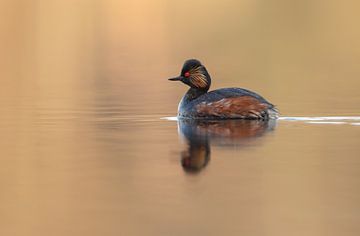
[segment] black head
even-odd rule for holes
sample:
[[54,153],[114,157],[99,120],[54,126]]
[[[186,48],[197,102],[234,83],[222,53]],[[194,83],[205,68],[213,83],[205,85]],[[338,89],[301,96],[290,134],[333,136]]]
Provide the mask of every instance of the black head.
[[190,87],[198,89],[207,91],[210,87],[211,83],[211,78],[206,69],[201,63],[201,62],[195,59],[191,59],[186,61],[185,60],[180,76],[174,78],[170,78],[169,80],[174,81],[180,81],[190,86]]

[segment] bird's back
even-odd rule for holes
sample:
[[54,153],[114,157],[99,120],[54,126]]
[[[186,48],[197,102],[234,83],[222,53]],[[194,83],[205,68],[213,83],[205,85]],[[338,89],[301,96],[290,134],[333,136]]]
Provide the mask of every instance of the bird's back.
[[246,119],[262,119],[277,118],[277,111],[274,105],[270,103],[261,96],[254,92],[240,88],[222,88],[224,89],[219,89],[208,92],[190,101],[179,109],[179,116],[185,117],[209,119],[235,119],[239,118]]

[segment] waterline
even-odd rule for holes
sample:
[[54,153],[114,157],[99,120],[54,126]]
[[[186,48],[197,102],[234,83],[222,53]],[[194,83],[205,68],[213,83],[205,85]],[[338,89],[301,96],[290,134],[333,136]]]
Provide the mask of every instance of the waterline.
[[[305,117],[296,116],[292,117],[288,116],[289,117],[279,117],[278,120],[284,122],[282,121],[288,122],[301,122],[311,124],[319,124],[326,125],[330,124],[331,125],[349,125],[360,126],[360,116],[332,116],[312,117],[307,116]],[[179,119],[175,116],[173,117],[161,117],[160,119],[172,121],[176,121]]]

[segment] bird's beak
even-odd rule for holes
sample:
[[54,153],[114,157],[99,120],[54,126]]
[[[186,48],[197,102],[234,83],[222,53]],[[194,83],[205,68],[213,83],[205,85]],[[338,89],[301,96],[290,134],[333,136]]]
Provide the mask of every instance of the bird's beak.
[[170,78],[167,80],[174,81],[181,81],[182,80],[182,76],[177,76],[179,77]]

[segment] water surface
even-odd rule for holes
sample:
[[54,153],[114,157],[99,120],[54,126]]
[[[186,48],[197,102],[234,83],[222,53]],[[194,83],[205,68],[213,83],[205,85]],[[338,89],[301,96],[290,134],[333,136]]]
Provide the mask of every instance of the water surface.
[[[172,2],[166,1],[69,1],[44,0],[29,2],[4,0],[0,6],[1,66],[0,107],[0,235],[11,235],[231,235],[358,235],[360,231],[360,158],[360,108],[360,66],[360,31],[354,22],[359,22],[358,3],[318,1],[307,2],[271,1]],[[279,120],[270,122],[252,121],[178,121],[174,118],[178,103],[186,89],[184,85],[168,82],[167,78],[177,75],[184,60],[193,57],[203,61],[213,79],[212,88],[237,86],[254,90],[276,104],[282,114]]]

